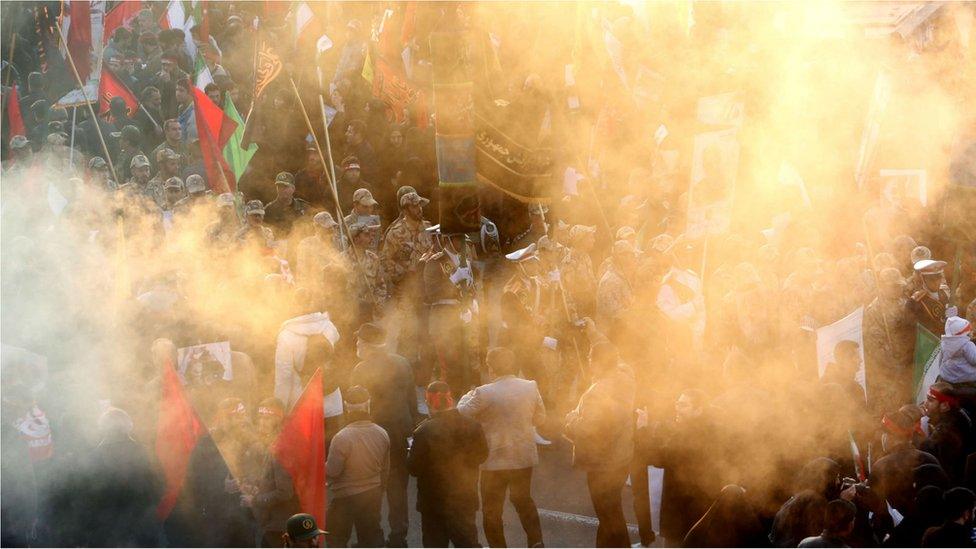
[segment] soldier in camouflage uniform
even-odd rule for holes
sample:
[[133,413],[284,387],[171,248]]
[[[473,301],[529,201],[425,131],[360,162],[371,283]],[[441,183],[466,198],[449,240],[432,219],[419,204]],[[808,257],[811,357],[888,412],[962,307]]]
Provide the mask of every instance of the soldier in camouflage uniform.
[[[369,248],[369,244],[375,239],[380,228],[379,224],[369,225],[361,223],[355,223],[347,227],[355,249],[351,246],[342,253],[346,264],[351,270],[347,277],[350,295],[354,296],[358,304],[359,318],[353,325],[360,325],[374,320],[374,313],[386,303],[389,297],[387,289],[387,282],[382,263],[379,256]],[[358,252],[358,262],[356,256]]]
[[597,283],[590,253],[595,243],[595,237],[596,227],[592,226],[575,225],[570,229],[569,240],[569,246],[561,258],[560,267],[562,286],[577,317],[586,317],[593,316]]
[[905,282],[897,268],[885,268],[879,274],[879,294],[865,309],[863,324],[863,337],[867,390],[870,408],[879,415],[912,401],[912,376],[915,329],[911,316],[906,310],[908,301],[904,295]]
[[322,303],[324,311],[324,301],[326,297],[326,282],[330,279],[331,271],[337,264],[341,263],[340,250],[337,241],[336,230],[338,226],[330,212],[319,212],[313,218],[314,234],[303,239],[299,243],[297,249],[297,261],[295,269],[296,280],[297,284],[309,290],[315,301]]
[[547,229],[546,216],[548,213],[548,207],[542,204],[529,204],[527,208],[529,224],[527,228],[507,240],[505,250],[509,253],[519,250],[530,244],[535,243],[541,237],[547,234]]
[[209,242],[219,247],[226,247],[235,241],[237,232],[239,231],[241,225],[236,212],[233,193],[223,193],[218,196],[216,200],[218,219],[208,224],[205,230],[206,237]]
[[[165,201],[164,185],[169,178],[179,175],[179,171],[180,155],[169,149],[162,149],[157,152],[157,162],[160,169],[155,176],[149,180],[144,190],[145,194],[153,200],[157,205],[162,206]],[[139,156],[138,154],[133,160]]]
[[418,328],[419,322],[417,304],[419,293],[418,281],[416,275],[421,258],[432,248],[431,235],[426,232],[431,224],[423,218],[423,208],[430,202],[415,192],[407,192],[400,197],[401,217],[390,225],[386,232],[380,257],[384,271],[389,281],[389,294],[396,302],[398,329],[391,330],[398,334],[398,352],[416,366],[418,362],[417,345]]
[[264,218],[265,212],[264,207],[260,200],[252,200],[246,203],[244,210],[245,218],[245,223],[234,236],[234,240],[242,245],[253,244],[265,251],[270,251],[273,247],[274,239],[274,235],[272,230],[264,225]]

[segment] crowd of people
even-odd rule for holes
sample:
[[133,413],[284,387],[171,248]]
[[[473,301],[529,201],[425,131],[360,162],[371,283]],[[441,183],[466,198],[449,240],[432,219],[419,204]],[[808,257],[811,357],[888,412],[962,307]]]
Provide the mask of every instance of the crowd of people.
[[[97,58],[140,100],[136,111],[116,96],[94,120],[85,106],[51,107],[75,85],[56,48],[34,53],[49,3],[18,3],[5,14],[3,45],[16,44],[2,70],[5,113],[18,101],[25,133],[13,134],[5,114],[3,159],[3,546],[251,546],[406,547],[414,502],[424,547],[518,546],[506,535],[502,516],[507,493],[529,548],[548,542],[533,495],[533,476],[544,452],[572,452],[573,467],[582,471],[597,520],[595,546],[960,547],[976,545],[976,343],[976,247],[972,219],[946,220],[944,202],[959,200],[942,185],[927,202],[886,194],[878,182],[829,185],[764,201],[767,212],[736,204],[735,220],[697,235],[689,180],[715,204],[731,193],[709,149],[696,169],[694,108],[666,93],[653,119],[676,135],[631,143],[649,116],[617,77],[612,47],[601,90],[611,99],[593,127],[618,129],[582,140],[599,149],[542,200],[518,200],[486,184],[481,191],[481,231],[446,233],[437,222],[447,199],[437,184],[436,114],[394,113],[365,78],[373,56],[386,47],[382,31],[414,3],[329,5],[328,49],[287,37],[295,21],[259,3],[210,3],[206,28],[161,28],[167,3],[146,7],[112,32]],[[322,373],[326,463],[325,523],[299,499],[294,480],[275,454],[277,436],[317,371]],[[554,121],[565,94],[525,69],[506,41],[525,30],[523,21],[496,35],[496,63],[514,63],[499,94],[561,159],[574,148]],[[245,114],[243,149],[255,143],[258,151],[233,185],[208,166],[192,98],[201,59],[213,78],[202,90],[216,107]],[[177,371],[189,408],[208,434],[193,448],[172,513],[161,515],[160,504],[172,483],[159,464],[173,441],[160,439],[161,393],[168,372]],[[722,38],[742,20],[704,8],[686,47],[709,69],[739,43]],[[320,82],[313,94],[280,78],[258,97],[254,92],[260,33],[283,44],[285,70]],[[448,22],[471,31],[493,20],[473,4],[428,5],[416,26],[430,31]],[[862,310],[861,337],[839,341],[819,364],[817,331]],[[628,6],[606,5],[615,22],[604,29],[624,52],[638,50]],[[921,329],[939,338],[938,378],[926,388],[918,369]],[[403,51],[415,81],[429,80],[429,50],[415,37]],[[743,85],[747,110],[763,102],[763,80],[734,77],[721,83]],[[675,69],[669,76],[694,94],[712,88]],[[187,360],[186,348],[227,341],[226,357],[210,351]],[[622,502],[630,490],[639,536],[632,540]],[[740,130],[743,152],[763,133],[747,119]],[[655,494],[652,468],[664,469],[663,491]],[[659,531],[652,528],[652,499],[660,503]]]

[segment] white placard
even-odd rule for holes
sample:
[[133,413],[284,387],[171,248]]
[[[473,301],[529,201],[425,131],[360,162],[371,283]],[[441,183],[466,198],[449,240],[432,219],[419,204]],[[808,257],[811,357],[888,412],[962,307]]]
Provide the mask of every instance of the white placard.
[[206,372],[208,367],[214,363],[219,364],[223,371],[222,379],[230,382],[233,378],[233,372],[230,346],[229,341],[224,341],[191,346],[178,349],[178,371],[181,381],[185,384],[190,384],[198,381],[202,375]]

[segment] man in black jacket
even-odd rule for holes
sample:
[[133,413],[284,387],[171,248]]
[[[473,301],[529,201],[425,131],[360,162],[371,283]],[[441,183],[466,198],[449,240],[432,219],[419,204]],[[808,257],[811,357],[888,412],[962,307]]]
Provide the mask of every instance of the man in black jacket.
[[927,530],[922,539],[922,547],[972,547],[976,546],[972,539],[973,529],[971,525],[976,511],[976,496],[969,488],[957,487],[947,491],[943,497],[946,520],[942,526],[934,527]]
[[409,475],[406,467],[407,451],[407,439],[419,419],[416,393],[412,371],[405,357],[388,352],[385,347],[386,331],[380,326],[368,323],[361,326],[357,333],[357,355],[361,361],[355,367],[350,378],[350,386],[361,385],[370,393],[372,420],[387,432],[390,440],[390,471],[386,489],[387,502],[390,510],[388,517],[390,531],[387,547],[405,547],[408,528],[407,484]]
[[912,444],[912,439],[915,432],[915,422],[906,409],[884,415],[882,422],[884,429],[882,440],[885,455],[876,461],[871,468],[870,485],[878,494],[903,515],[907,516],[913,513],[915,492],[913,471],[916,467],[927,464],[939,464],[938,460],[929,453],[916,449]]
[[477,421],[463,416],[456,410],[449,386],[444,381],[434,381],[427,387],[426,400],[432,417],[420,425],[413,434],[413,444],[408,455],[408,467],[411,474],[416,477],[418,486],[417,509],[422,515],[422,539],[425,547],[446,547],[450,541],[455,547],[477,547],[478,541],[475,513],[478,507],[478,485],[479,465],[487,459],[488,453],[487,441],[482,427]]
[[921,444],[920,449],[936,457],[954,485],[963,484],[965,461],[973,446],[971,430],[971,420],[962,407],[950,384],[940,381],[932,385],[922,406],[929,419],[930,433],[927,439]]

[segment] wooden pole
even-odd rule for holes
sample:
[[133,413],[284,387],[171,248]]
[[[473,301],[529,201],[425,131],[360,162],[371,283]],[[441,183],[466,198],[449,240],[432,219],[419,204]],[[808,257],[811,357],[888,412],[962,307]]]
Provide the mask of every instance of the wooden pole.
[[70,66],[83,95],[97,133],[100,143],[105,154],[105,159],[109,166],[112,173],[113,177],[117,184],[122,184],[120,182],[101,130],[98,118],[91,104],[88,100],[87,95],[85,91],[84,84],[81,80],[74,61],[67,44],[65,36],[59,22],[55,21],[55,25],[59,33],[59,35],[66,50]]
[[[330,182],[332,189],[333,196],[337,197],[337,181],[336,173],[334,167],[334,161],[331,148],[331,142],[327,117],[326,115],[324,99],[320,92],[319,97],[320,107],[323,120],[323,127],[326,144],[326,150],[328,154],[329,166],[323,165],[323,169],[328,169],[331,175]],[[337,215],[341,215],[338,199],[335,202]],[[347,233],[345,237],[350,237]]]

